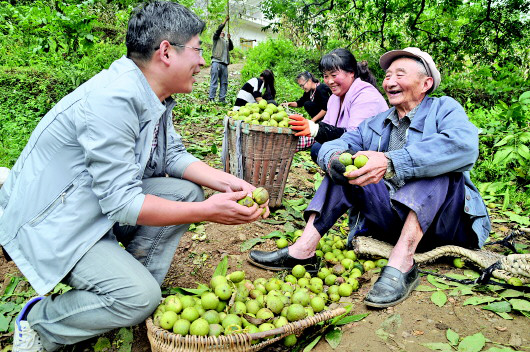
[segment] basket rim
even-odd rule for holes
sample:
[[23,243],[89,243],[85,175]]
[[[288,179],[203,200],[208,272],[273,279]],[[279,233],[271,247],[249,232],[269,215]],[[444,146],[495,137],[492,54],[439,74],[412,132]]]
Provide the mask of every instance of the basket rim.
[[[247,341],[257,340],[277,335],[284,336],[299,332],[310,326],[314,325],[320,322],[328,320],[347,312],[343,306],[332,310],[323,311],[312,316],[304,319],[292,322],[281,327],[261,332],[251,333],[241,333],[230,335],[222,335],[230,340],[230,336],[236,336],[239,340],[242,338]],[[179,342],[184,342],[189,341],[190,338],[199,342],[206,343],[211,340],[209,336],[196,336],[188,335],[184,336],[162,328],[155,325],[150,315],[145,321],[148,330],[156,336],[163,335]]]
[[[276,133],[290,135],[294,136],[295,132],[291,128],[287,127],[282,127],[266,126],[254,124],[250,124],[242,121],[243,120],[236,120],[241,122],[241,128],[242,132],[247,134],[251,131],[256,131],[268,133]],[[228,119],[229,126],[235,126],[235,120],[231,117],[227,115]]]

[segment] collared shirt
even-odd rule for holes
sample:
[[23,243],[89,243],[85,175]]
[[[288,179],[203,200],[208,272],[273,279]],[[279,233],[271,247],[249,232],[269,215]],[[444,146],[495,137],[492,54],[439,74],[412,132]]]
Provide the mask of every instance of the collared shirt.
[[[472,224],[473,231],[478,237],[479,247],[483,246],[490,232],[491,224],[486,207],[478,190],[473,184],[470,178],[470,172],[479,154],[479,147],[478,130],[469,120],[463,107],[453,99],[446,96],[434,98],[426,96],[421,103],[408,130],[405,147],[387,152],[395,163],[394,167],[397,175],[404,180],[415,180],[440,176],[452,172],[463,173],[465,180],[465,196],[463,210],[465,212],[464,219]],[[375,116],[361,124],[358,129],[347,132],[337,139],[324,143],[319,152],[317,162],[324,171],[329,172],[327,165],[334,154],[348,149],[382,151],[387,150],[392,125],[385,119],[394,112],[395,107],[388,111]]]
[[[66,276],[80,258],[117,222],[130,225],[136,224],[145,196],[142,192],[142,179],[149,172],[157,177],[168,176],[181,178],[187,167],[198,159],[188,153],[171,123],[171,112],[176,102],[169,98],[162,104],[139,68],[129,58],[123,57],[60,100],[39,122],[5,184],[0,189],[0,207],[5,212],[0,217],[0,243],[38,293],[44,295]],[[159,120],[158,146],[151,157],[151,151],[154,127]]]
[[[392,123],[392,128],[389,140],[388,151],[398,150],[403,148],[406,142],[409,127],[410,127],[412,120],[418,109],[419,104],[415,107],[402,118],[400,119],[396,110],[386,118],[385,123]],[[399,178],[395,175],[393,177],[384,181],[392,195],[396,190],[404,186],[405,184],[404,180]],[[385,153],[385,154],[391,163],[389,156]]]
[[360,78],[356,78],[345,95],[342,103],[337,95],[332,94],[328,101],[327,112],[322,121],[327,124],[337,127],[343,128],[350,130],[354,129],[366,119],[384,111],[388,110],[388,106],[384,98],[378,90],[371,84],[361,80]]

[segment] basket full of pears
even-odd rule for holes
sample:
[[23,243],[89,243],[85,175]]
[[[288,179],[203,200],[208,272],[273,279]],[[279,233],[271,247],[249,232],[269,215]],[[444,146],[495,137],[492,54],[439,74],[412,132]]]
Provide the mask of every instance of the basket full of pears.
[[288,114],[282,106],[277,106],[264,100],[261,100],[257,103],[249,103],[237,110],[232,110],[227,112],[227,115],[234,120],[241,120],[246,123],[253,125],[269,126],[273,127],[290,128],[288,123],[289,119]]
[[243,179],[257,187],[263,187],[269,190],[270,196],[269,206],[274,208],[280,206],[288,174],[296,148],[298,138],[294,136],[294,132],[289,127],[289,114],[283,107],[268,103],[264,99],[257,103],[248,103],[237,111],[233,110],[228,111],[225,123],[225,135],[223,147],[224,170]]

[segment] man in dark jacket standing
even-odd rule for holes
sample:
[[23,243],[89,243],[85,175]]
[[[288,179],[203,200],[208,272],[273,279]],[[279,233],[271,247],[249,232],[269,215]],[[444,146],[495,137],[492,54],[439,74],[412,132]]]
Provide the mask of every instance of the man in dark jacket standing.
[[230,38],[230,34],[227,35],[228,40],[225,39],[224,27],[229,20],[229,16],[227,15],[224,21],[217,29],[213,36],[212,58],[211,69],[211,76],[209,94],[209,100],[212,101],[215,99],[218,83],[220,82],[219,95],[219,101],[222,103],[226,103],[225,99],[226,97],[228,82],[228,65],[230,61],[229,51],[233,50],[234,46]]

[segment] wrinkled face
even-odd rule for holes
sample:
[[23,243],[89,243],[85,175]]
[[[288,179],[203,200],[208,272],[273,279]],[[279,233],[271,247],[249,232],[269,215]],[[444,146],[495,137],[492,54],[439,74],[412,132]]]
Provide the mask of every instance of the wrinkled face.
[[193,37],[190,41],[183,45],[187,47],[179,48],[180,52],[177,51],[175,47],[171,47],[171,71],[172,91],[175,93],[190,93],[193,89],[193,84],[195,81],[194,75],[200,72],[201,67],[205,65],[205,62],[197,50],[193,49],[202,47],[198,35]]
[[223,32],[225,31],[221,32],[220,37],[223,38],[225,37],[225,32]]
[[423,74],[420,66],[415,60],[407,58],[401,58],[394,61],[386,71],[386,75],[383,81],[383,88],[389,100],[389,103],[397,108],[402,107],[410,112],[409,107],[414,107],[420,103],[433,83],[433,79]]
[[324,82],[328,85],[334,95],[336,95],[340,97],[344,97],[347,92],[355,79],[354,73],[341,70],[336,70],[334,71],[327,71],[323,73]]
[[311,90],[311,86],[310,81],[312,80],[308,79],[301,78],[297,80],[298,85],[305,91],[303,92],[308,92]]

